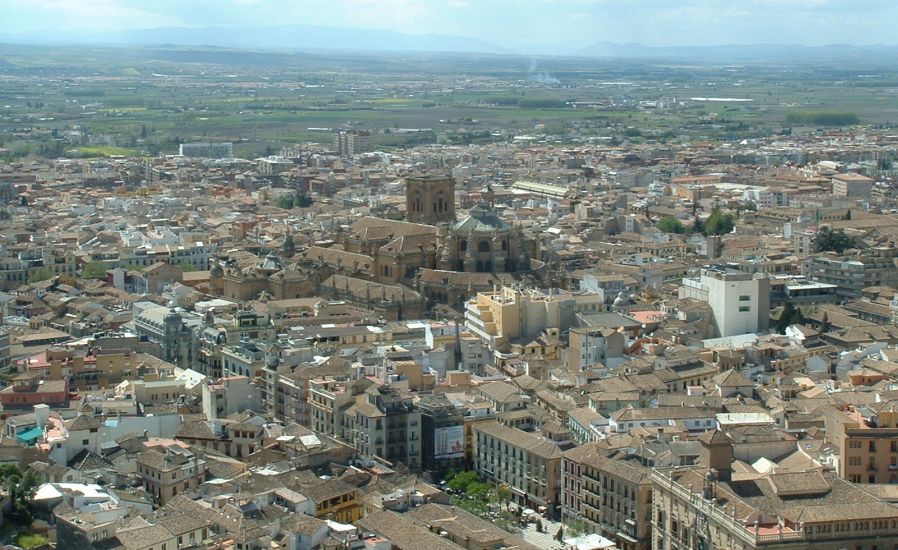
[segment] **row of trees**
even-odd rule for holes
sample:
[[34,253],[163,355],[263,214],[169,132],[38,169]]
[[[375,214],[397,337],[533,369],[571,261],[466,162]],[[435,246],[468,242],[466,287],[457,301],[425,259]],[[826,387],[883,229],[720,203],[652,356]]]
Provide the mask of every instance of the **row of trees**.
[[300,193],[296,194],[290,194],[280,195],[275,201],[276,206],[283,209],[302,208],[306,208],[311,206],[315,203],[312,197],[304,193]]
[[[716,235],[722,235],[732,232],[735,226],[735,220],[732,214],[722,212],[720,209],[715,208],[707,220],[703,223],[696,219],[692,229],[693,233],[703,233],[707,236]],[[668,216],[661,219],[656,228],[665,233],[669,233],[682,234],[686,233],[686,229],[680,220],[672,216]]]

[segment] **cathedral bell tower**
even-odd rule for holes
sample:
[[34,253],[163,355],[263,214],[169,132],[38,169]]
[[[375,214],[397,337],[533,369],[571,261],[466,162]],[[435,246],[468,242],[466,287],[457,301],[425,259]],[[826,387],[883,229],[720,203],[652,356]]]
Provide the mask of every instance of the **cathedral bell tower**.
[[416,223],[435,225],[441,223],[452,223],[455,219],[455,181],[450,177],[423,176],[406,178],[406,221]]

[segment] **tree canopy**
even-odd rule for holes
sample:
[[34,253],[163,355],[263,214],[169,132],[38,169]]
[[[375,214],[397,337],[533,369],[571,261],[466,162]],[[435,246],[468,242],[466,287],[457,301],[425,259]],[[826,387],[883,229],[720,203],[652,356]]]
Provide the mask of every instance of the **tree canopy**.
[[705,235],[709,236],[714,235],[722,235],[732,232],[735,226],[734,218],[732,214],[724,213],[719,209],[715,208],[712,213],[703,226]]
[[786,328],[794,324],[800,324],[805,321],[804,316],[800,309],[796,307],[794,303],[787,300],[779,317],[776,323],[776,332],[784,335]]
[[685,228],[681,222],[676,218],[672,216],[667,216],[660,220],[657,226],[657,229],[665,233],[674,233],[681,234],[685,232]]
[[279,196],[275,201],[275,205],[280,208],[286,209],[299,208],[306,208],[311,206],[315,203],[312,197],[304,193],[300,193],[298,194],[287,194]]
[[36,269],[31,273],[27,279],[27,283],[31,284],[44,281],[51,279],[54,275],[53,270],[49,267],[44,266]]
[[81,277],[91,279],[101,279],[105,278],[107,271],[107,267],[105,263],[97,261],[93,261],[85,264],[81,272]]
[[852,239],[845,234],[844,230],[840,229],[833,231],[828,225],[820,228],[814,236],[813,240],[813,244],[815,252],[823,252],[832,251],[837,253],[841,253],[854,246]]

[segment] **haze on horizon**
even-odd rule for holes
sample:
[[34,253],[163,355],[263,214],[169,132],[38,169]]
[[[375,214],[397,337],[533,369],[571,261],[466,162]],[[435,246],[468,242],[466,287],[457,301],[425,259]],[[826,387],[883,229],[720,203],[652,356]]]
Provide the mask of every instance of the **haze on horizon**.
[[863,45],[896,43],[891,23],[898,20],[898,3],[893,0],[295,0],[0,0],[0,41],[11,42],[26,34],[51,40],[60,33],[107,32],[158,27],[253,26],[300,24],[390,30],[414,34],[437,33],[477,38],[511,50],[530,51],[568,51],[586,47],[597,42],[638,43],[651,46],[708,46],[726,44],[799,44],[815,46],[837,43]]

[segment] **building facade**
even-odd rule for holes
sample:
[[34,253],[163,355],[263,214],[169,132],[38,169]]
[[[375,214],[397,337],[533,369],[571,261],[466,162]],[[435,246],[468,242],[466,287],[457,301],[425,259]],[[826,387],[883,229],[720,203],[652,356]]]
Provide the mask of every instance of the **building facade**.
[[715,268],[707,268],[702,270],[699,278],[683,278],[679,299],[690,298],[708,302],[714,315],[715,335],[721,337],[766,331],[769,326],[770,300],[770,280],[765,274],[749,274],[732,270]]

